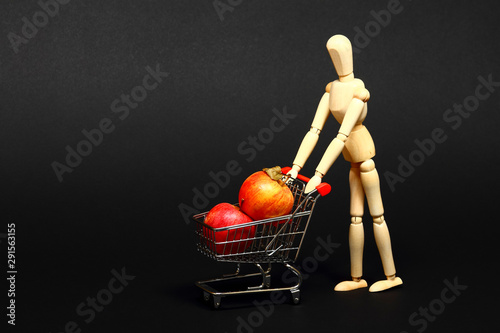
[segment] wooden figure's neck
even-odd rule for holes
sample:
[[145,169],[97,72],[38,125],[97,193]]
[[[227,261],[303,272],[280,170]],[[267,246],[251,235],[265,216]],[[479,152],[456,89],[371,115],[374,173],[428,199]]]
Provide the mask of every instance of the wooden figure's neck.
[[339,81],[342,82],[349,82],[353,80],[354,80],[354,75],[352,71],[350,74],[343,76],[339,76]]

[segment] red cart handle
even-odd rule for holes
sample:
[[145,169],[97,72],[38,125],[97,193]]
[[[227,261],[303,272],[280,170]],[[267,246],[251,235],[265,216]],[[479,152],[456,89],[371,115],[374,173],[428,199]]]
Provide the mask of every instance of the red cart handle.
[[[316,187],[321,196],[325,196],[330,193],[331,189],[331,185],[325,182],[323,182],[317,186]],[[297,178],[307,183],[311,180],[307,177],[300,174],[298,174]],[[283,167],[281,170],[283,174],[286,174],[293,168],[289,167]]]

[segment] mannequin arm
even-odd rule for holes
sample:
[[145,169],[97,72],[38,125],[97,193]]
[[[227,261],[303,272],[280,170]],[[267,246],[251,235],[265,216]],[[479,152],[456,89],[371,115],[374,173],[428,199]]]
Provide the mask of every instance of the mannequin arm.
[[[318,141],[319,135],[330,113],[329,106],[329,94],[327,91],[323,96],[320,101],[314,118],[310,130],[306,134],[299,148],[296,156],[293,162],[293,166],[291,172],[295,171],[298,173],[302,168],[311,154]],[[292,178],[294,173],[292,173]]]
[[320,177],[324,176],[328,171],[343,150],[345,143],[353,128],[357,123],[364,108],[365,102],[369,98],[369,94],[367,90],[363,89],[360,94],[356,94],[354,98],[349,105],[336,138],[333,139],[322,158],[316,170],[316,175]]

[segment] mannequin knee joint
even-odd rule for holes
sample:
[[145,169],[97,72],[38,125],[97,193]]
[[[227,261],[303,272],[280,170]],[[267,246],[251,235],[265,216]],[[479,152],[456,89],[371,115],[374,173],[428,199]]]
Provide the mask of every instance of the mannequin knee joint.
[[355,224],[355,225],[363,223],[362,222],[362,217],[351,217],[351,224]]
[[374,223],[379,225],[384,223],[385,221],[384,216],[382,215],[378,217],[374,217],[373,220]]

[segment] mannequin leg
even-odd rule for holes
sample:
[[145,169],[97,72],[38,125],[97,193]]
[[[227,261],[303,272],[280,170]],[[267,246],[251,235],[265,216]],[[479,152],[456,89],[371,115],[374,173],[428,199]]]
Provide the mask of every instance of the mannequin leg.
[[345,281],[341,282],[335,286],[335,291],[347,291],[365,287],[367,287],[366,281],[362,279],[362,266],[364,242],[364,232],[362,218],[364,211],[364,192],[361,181],[359,163],[352,163],[349,176],[350,192],[350,208],[351,222],[349,230],[349,240],[350,256],[352,281]]
[[361,173],[361,182],[366,195],[370,212],[373,218],[373,223],[375,240],[381,257],[383,267],[387,280],[378,281],[371,286],[369,292],[375,292],[385,290],[396,286],[402,284],[402,280],[396,276],[396,272],[393,257],[389,232],[383,215],[384,211],[380,190],[380,186],[379,177],[373,160],[369,160],[362,163],[360,167]]

